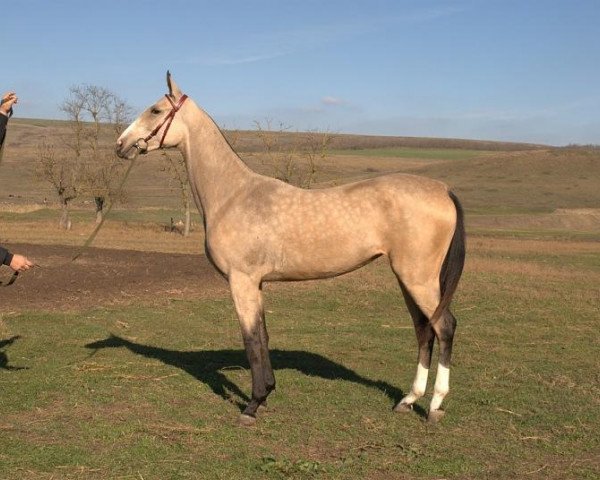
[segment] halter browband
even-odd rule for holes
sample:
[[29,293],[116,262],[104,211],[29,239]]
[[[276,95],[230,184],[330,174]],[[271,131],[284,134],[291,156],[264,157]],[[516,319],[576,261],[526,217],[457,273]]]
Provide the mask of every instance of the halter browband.
[[165,96],[168,100],[172,107],[171,111],[167,114],[161,123],[156,127],[144,138],[139,138],[134,146],[139,150],[147,150],[142,148],[139,144],[140,141],[144,142],[147,146],[149,140],[156,136],[160,129],[166,124],[166,126],[162,135],[158,149],[162,148],[166,135],[176,114],[182,106],[188,97],[184,93],[176,104],[175,104],[169,95],[165,93]]

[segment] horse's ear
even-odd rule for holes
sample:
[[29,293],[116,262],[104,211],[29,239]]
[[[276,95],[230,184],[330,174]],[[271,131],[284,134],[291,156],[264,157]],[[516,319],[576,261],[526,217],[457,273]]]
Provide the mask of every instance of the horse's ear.
[[174,98],[179,98],[182,94],[182,93],[177,85],[174,81],[171,76],[170,71],[167,71],[167,84],[169,91],[169,95]]

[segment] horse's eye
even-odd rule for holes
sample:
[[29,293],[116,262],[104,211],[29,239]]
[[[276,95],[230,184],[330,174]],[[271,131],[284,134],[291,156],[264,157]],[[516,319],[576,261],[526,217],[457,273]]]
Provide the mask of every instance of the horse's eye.
[[155,114],[159,114],[162,112],[157,108],[153,108],[151,111],[151,113],[157,115]]

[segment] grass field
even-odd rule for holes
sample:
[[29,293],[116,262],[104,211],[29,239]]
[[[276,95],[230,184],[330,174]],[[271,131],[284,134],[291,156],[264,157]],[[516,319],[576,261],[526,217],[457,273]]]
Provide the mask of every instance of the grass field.
[[159,306],[133,304],[124,308],[101,308],[73,313],[32,312],[4,315],[2,338],[21,337],[3,349],[13,370],[1,371],[2,402],[0,473],[1,478],[272,478],[598,478],[600,443],[597,435],[599,386],[598,339],[598,283],[600,279],[600,255],[597,245],[577,242],[555,249],[553,241],[518,242],[475,238],[455,310],[460,321],[445,420],[434,428],[422,421],[428,398],[418,402],[422,409],[411,415],[394,415],[390,409],[411,384],[415,360],[414,335],[397,289],[384,261],[341,279],[295,286],[277,285],[267,287],[267,308],[278,387],[255,429],[238,428],[235,417],[248,398],[249,374],[230,300],[226,295],[199,301],[163,301]]
[[[423,421],[433,387],[412,414],[395,414],[390,410],[411,385],[416,365],[416,344],[411,322],[394,278],[383,258],[347,276],[318,282],[266,285],[265,294],[273,363],[278,384],[255,428],[240,428],[235,421],[250,392],[250,376],[231,300],[222,288],[189,298],[167,292],[128,300],[116,307],[103,301],[102,290],[88,293],[99,298],[95,308],[44,309],[2,304],[0,320],[0,478],[5,479],[346,479],[597,479],[600,475],[600,369],[598,328],[600,324],[600,195],[597,190],[600,161],[598,152],[538,149],[441,153],[439,148],[406,154],[408,147],[386,147],[403,154],[387,155],[381,151],[337,151],[322,168],[323,185],[398,170],[441,178],[455,187],[467,210],[468,263],[453,307],[459,322],[445,419],[434,427]],[[162,183],[159,171],[143,168],[131,179],[129,204],[120,207],[97,239],[97,247],[197,254],[202,248],[202,232],[197,228],[189,239],[166,233],[163,227],[177,211],[176,194]],[[1,194],[0,242],[78,245],[92,229],[93,213],[84,205],[77,206],[73,232],[56,231],[53,206],[42,206],[36,180],[20,162],[17,145],[0,170],[0,183],[5,185],[11,173],[20,172],[25,185],[9,184],[22,199]],[[244,157],[255,168],[269,170],[254,152]],[[164,202],[146,202],[154,193]]]

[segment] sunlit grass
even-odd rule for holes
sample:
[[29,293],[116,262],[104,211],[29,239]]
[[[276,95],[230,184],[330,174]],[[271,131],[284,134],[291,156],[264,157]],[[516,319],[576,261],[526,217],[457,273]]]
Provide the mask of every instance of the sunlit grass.
[[[2,347],[0,426],[0,477],[8,479],[99,478],[312,478],[335,479],[376,478],[596,478],[598,473],[598,361],[597,357],[598,297],[592,286],[600,282],[597,244],[474,238],[454,309],[459,321],[446,416],[442,424],[432,428],[416,413],[400,416],[390,412],[395,401],[409,388],[415,369],[416,347],[412,326],[392,274],[383,259],[344,278],[300,284],[267,284],[265,291],[272,355],[278,386],[254,429],[238,428],[236,418],[250,391],[250,377],[231,300],[225,293],[204,300],[164,302],[162,306],[135,303],[122,308],[99,308],[72,313],[38,312],[3,315],[0,333],[12,342]],[[426,410],[431,393],[418,404]]]

